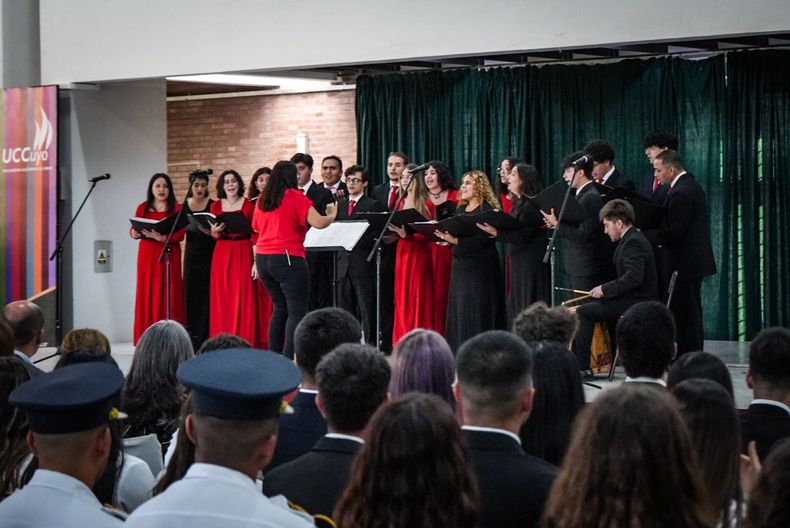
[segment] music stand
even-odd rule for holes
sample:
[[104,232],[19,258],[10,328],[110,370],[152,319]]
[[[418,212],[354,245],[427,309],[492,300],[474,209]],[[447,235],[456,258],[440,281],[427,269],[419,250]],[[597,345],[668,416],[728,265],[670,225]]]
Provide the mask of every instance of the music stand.
[[333,306],[338,307],[338,296],[337,287],[338,283],[337,270],[337,251],[351,251],[365,233],[369,225],[367,221],[350,221],[337,221],[332,223],[324,229],[308,229],[304,243],[305,250],[312,252],[333,251],[332,293],[333,297]]

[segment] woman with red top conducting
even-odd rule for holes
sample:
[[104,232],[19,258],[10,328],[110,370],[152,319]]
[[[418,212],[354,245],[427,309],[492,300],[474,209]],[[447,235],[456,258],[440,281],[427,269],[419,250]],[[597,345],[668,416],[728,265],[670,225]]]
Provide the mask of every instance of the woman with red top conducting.
[[296,166],[288,161],[279,161],[274,167],[268,182],[257,202],[253,219],[253,231],[257,234],[255,266],[252,275],[259,276],[272,298],[273,311],[269,326],[269,350],[280,352],[293,359],[293,340],[295,328],[306,313],[309,294],[309,276],[305,255],[304,241],[308,225],[320,229],[327,227],[336,217],[336,203],[327,204],[326,216],[322,216],[313,206],[311,200],[297,189]]
[[[133,239],[140,240],[137,263],[137,278],[134,329],[133,337],[135,345],[139,338],[148,327],[159,320],[172,319],[185,324],[183,283],[181,271],[181,250],[180,243],[186,233],[183,229],[176,231],[169,243],[170,252],[161,263],[159,259],[167,236],[151,229],[136,230],[132,228],[129,233]],[[146,201],[137,206],[135,217],[153,220],[162,220],[178,212],[181,206],[176,203],[171,179],[167,174],[159,173],[153,175],[149,182]],[[169,278],[167,273],[167,259],[171,260]]]

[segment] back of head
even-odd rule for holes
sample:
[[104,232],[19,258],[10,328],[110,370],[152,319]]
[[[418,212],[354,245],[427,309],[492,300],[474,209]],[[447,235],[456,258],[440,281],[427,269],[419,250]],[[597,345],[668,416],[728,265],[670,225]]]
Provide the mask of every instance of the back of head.
[[337,346],[344,343],[359,343],[362,338],[362,330],[358,321],[348,312],[339,308],[323,308],[308,313],[296,327],[294,335],[294,354],[296,362],[305,377],[313,378],[319,361]]
[[37,305],[28,301],[15,301],[6,305],[4,309],[4,314],[7,322],[13,331],[14,337],[14,346],[18,349],[34,341],[40,334],[44,326],[44,318],[43,313]]
[[675,324],[671,313],[662,303],[652,301],[635,304],[626,311],[617,324],[617,345],[627,376],[632,378],[639,377],[661,378],[670,363],[675,351]]
[[537,344],[533,355],[533,385],[535,389],[532,412],[528,421],[522,426],[520,434],[522,446],[527,453],[537,456],[559,466],[570,441],[572,423],[584,404],[584,393],[577,359],[568,349],[558,343],[545,341]]
[[517,315],[513,323],[513,332],[528,343],[543,341],[555,341],[565,345],[569,345],[577,329],[578,321],[576,314],[561,306],[549,308],[544,302],[540,301],[529,306]]
[[750,528],[769,528],[790,526],[790,438],[777,444],[763,463],[762,470],[749,497],[746,519],[746,525]]
[[334,518],[338,525],[351,528],[410,528],[416,526],[440,527],[475,526],[477,510],[477,492],[471,471],[467,463],[459,427],[450,407],[436,396],[412,393],[384,405],[374,414],[365,438],[365,443],[353,466],[350,481],[335,511]]
[[362,431],[378,407],[386,400],[390,379],[390,368],[388,362],[378,350],[367,345],[346,343],[339,346],[320,361],[316,370],[316,377],[319,393],[329,426],[337,432],[353,434]]
[[24,412],[9,403],[8,398],[10,394],[16,387],[29,380],[30,376],[21,359],[14,356],[0,358],[0,422],[4,434],[0,434],[0,489],[3,493],[22,487],[21,475],[22,463],[29,452],[26,440],[28,429],[27,419]]
[[464,422],[469,425],[496,422],[509,419],[519,412],[524,391],[531,387],[532,362],[532,352],[523,340],[512,334],[504,331],[492,330],[478,335],[466,341],[459,349],[457,357],[457,377],[463,408]]
[[672,150],[678,150],[679,144],[677,137],[667,131],[658,129],[650,132],[643,138],[643,148],[646,149],[652,147],[666,148]]
[[[707,489],[712,504],[723,520],[730,520],[730,509],[732,501],[738,499],[740,438],[739,429],[739,422],[732,397],[718,382],[707,379],[688,379],[676,385],[671,392],[679,405],[680,413],[690,432],[694,449],[700,464],[702,480]],[[723,526],[730,526],[729,522],[725,522]]]
[[59,354],[64,355],[79,349],[93,349],[102,351],[109,354],[111,350],[110,344],[108,339],[103,333],[98,330],[90,328],[72,329],[63,339],[59,348]]
[[779,327],[771,327],[763,330],[757,334],[751,344],[749,352],[749,368],[755,389],[786,392],[790,392],[790,329]]
[[713,525],[713,517],[698,472],[689,434],[670,396],[646,384],[629,384],[602,394],[582,411],[577,422],[569,449],[549,497],[544,514],[548,526],[567,528],[582,526],[614,527],[631,526],[669,526],[681,528]]
[[117,362],[115,360],[109,353],[102,350],[92,349],[75,349],[64,355],[59,358],[54,368],[56,369],[75,364],[93,362],[101,362],[110,364],[118,368]]
[[615,159],[615,151],[611,144],[607,141],[598,139],[589,142],[583,149],[592,156],[595,163],[599,163],[608,161],[611,162]]
[[199,355],[211,351],[236,348],[251,348],[251,344],[241,337],[228,333],[221,333],[213,337],[204,341],[195,355]]
[[667,387],[670,389],[687,379],[700,378],[714,381],[718,383],[734,398],[734,392],[732,378],[726,365],[721,359],[714,355],[709,353],[700,351],[687,353],[678,358],[672,365],[667,376]]
[[[587,179],[591,179],[594,162],[591,155],[584,151],[576,151],[566,156],[562,161],[562,168],[567,169],[571,167],[575,167],[576,171],[583,171]],[[585,161],[573,164],[575,161],[585,156],[588,156]]]
[[397,397],[408,392],[421,392],[437,395],[455,408],[455,401],[452,391],[452,386],[455,376],[455,361],[450,348],[445,339],[439,334],[431,330],[415,329],[406,334],[398,343],[393,352],[393,372],[390,390],[393,397]]

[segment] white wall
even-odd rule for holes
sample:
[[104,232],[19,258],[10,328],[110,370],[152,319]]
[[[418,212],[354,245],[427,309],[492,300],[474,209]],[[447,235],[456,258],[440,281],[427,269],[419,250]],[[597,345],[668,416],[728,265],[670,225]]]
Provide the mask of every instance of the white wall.
[[[112,175],[110,181],[100,181],[74,226],[72,244],[73,324],[75,328],[90,327],[101,329],[112,342],[132,342],[137,245],[129,236],[129,217],[133,216],[135,207],[145,199],[146,186],[152,174],[166,171],[166,119],[165,84],[164,80],[102,85],[99,91],[71,91],[70,108],[63,128],[68,127],[69,147],[63,159],[71,159],[71,166],[62,166],[61,176],[70,183],[72,212],[76,211],[89,188],[88,178],[108,172]],[[109,273],[94,273],[93,258],[93,240],[113,240],[113,271]]]
[[40,84],[39,18],[39,0],[0,0],[0,84],[3,88],[35,86]]
[[554,2],[543,0],[81,0],[77,1],[40,0],[42,77],[44,83],[161,77],[167,75],[300,67],[508,51],[532,50],[782,31],[790,31],[790,6],[787,0],[566,0]]

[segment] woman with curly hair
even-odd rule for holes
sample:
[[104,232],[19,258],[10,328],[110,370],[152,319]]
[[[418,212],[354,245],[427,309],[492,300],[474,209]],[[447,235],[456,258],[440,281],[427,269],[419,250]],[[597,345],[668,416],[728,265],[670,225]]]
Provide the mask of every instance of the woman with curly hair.
[[[488,330],[505,328],[505,307],[503,278],[495,239],[482,231],[472,236],[458,238],[449,233],[436,230],[435,235],[453,246],[453,253],[448,305],[446,338],[454,352],[468,338]],[[464,175],[459,189],[457,215],[472,215],[499,208],[499,203],[485,173],[481,171],[471,171]]]
[[178,419],[185,392],[176,379],[176,372],[180,364],[194,356],[190,337],[185,328],[175,321],[168,320],[157,322],[145,331],[135,349],[130,370],[126,378],[122,396],[122,408],[128,416],[123,436],[128,437],[142,436],[152,433],[156,434],[165,452],[173,434],[178,427]]
[[476,483],[469,465],[459,426],[449,406],[434,395],[412,393],[379,408],[371,420],[364,444],[353,465],[350,481],[332,516],[339,528],[441,528],[474,527],[478,518],[479,500]]
[[21,360],[14,356],[0,358],[0,427],[2,431],[0,435],[0,502],[23,484],[23,472],[30,453],[26,439],[29,430],[25,413],[21,410],[11,405],[8,400],[9,394],[18,386],[30,379],[30,375]]

